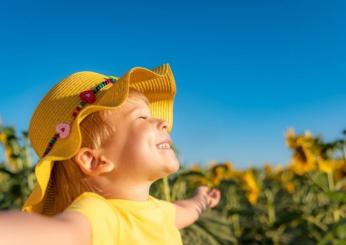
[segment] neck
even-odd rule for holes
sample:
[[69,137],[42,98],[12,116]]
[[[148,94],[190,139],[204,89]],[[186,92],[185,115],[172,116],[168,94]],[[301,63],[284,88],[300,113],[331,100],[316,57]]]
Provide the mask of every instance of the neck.
[[145,182],[141,183],[137,183],[122,181],[111,182],[111,183],[107,181],[102,181],[105,183],[98,183],[98,185],[97,192],[105,198],[108,199],[122,199],[138,201],[144,201],[148,200],[149,196],[149,192],[152,181]]

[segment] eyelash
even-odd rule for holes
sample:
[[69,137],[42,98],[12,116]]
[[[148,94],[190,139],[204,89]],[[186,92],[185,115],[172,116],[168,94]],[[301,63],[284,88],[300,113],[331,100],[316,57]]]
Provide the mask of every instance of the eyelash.
[[147,119],[147,117],[145,116],[140,116],[139,118],[143,119]]

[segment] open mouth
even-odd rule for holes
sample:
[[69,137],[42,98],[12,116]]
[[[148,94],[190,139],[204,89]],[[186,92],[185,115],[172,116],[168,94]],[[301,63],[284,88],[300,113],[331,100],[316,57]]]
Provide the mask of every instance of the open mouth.
[[171,149],[171,147],[169,143],[159,143],[161,144],[157,144],[158,149]]

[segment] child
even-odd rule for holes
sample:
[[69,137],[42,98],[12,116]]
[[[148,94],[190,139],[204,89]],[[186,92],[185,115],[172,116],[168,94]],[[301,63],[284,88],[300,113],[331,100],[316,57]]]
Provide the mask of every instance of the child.
[[12,211],[0,213],[0,234],[1,244],[89,244],[97,245],[120,244],[132,245],[139,244],[182,244],[179,230],[195,222],[205,209],[215,207],[220,199],[220,193],[216,188],[210,191],[204,186],[199,187],[192,198],[172,203],[155,198],[148,193],[153,182],[179,170],[179,163],[171,146],[170,132],[173,124],[173,102],[175,94],[175,82],[170,66],[166,64],[151,70],[139,67],[133,68],[120,78],[87,71],[74,73],[61,81],[47,93],[34,112],[29,129],[29,136],[34,149],[40,158],[35,170],[37,185],[23,206],[22,212]]

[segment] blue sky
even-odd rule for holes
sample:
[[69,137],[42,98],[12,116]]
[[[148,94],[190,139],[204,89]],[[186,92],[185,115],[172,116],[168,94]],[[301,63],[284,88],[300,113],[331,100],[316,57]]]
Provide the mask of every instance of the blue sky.
[[284,134],[289,127],[294,127],[300,133],[307,129],[314,134],[322,134],[327,141],[341,137],[341,132],[346,126],[346,30],[346,1],[309,1],[305,0],[261,1],[120,1],[99,1],[2,1],[0,9],[0,68],[1,85],[0,114],[5,125],[12,125],[21,130],[27,129],[32,112],[44,94],[62,78],[77,71],[90,70],[106,74],[120,76],[133,66],[155,67],[163,63],[170,63],[176,78],[177,90],[172,137],[180,151],[182,163],[218,161],[231,160],[237,167],[260,166],[265,162],[285,164],[291,155],[284,142]]

